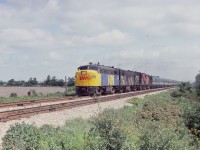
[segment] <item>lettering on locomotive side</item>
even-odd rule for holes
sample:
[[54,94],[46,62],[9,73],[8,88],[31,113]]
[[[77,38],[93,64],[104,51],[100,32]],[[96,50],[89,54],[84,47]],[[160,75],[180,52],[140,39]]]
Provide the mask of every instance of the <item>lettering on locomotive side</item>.
[[80,76],[80,80],[89,80],[89,77],[87,76]]
[[94,78],[95,80],[96,76],[80,76],[80,80],[89,80],[93,78]]

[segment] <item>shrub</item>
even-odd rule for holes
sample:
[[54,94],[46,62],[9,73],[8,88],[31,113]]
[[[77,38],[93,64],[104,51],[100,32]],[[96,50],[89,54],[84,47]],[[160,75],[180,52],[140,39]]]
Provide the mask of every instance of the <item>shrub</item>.
[[184,113],[186,125],[192,132],[194,135],[200,139],[200,105],[195,105],[191,107],[188,107],[186,108]]
[[175,105],[170,104],[168,103],[166,104],[162,102],[158,101],[155,101],[151,102],[145,103],[141,111],[138,111],[137,115],[138,117],[138,121],[143,121],[141,120],[156,122],[154,121],[167,125],[165,126],[172,125],[176,126],[179,121],[180,121],[182,113],[181,112],[180,108],[179,108]]
[[16,98],[17,97],[17,93],[11,93],[9,97],[13,97]]
[[85,144],[85,149],[94,150],[106,150],[106,146],[107,145],[103,144],[107,142],[100,136],[98,132],[94,130],[90,130],[85,136],[84,138],[86,143]]
[[180,90],[173,90],[170,94],[171,97],[176,98],[180,98],[177,100],[181,100],[180,96],[181,97],[185,99],[188,99],[190,101],[198,101],[197,95],[196,94],[194,90],[186,91],[183,92],[185,93],[178,91]]
[[28,96],[37,97],[38,95],[36,91],[35,90],[31,90],[29,91],[28,92]]
[[192,84],[189,82],[182,82],[177,86],[179,87],[179,91],[183,93],[185,93],[187,91],[192,92]]
[[111,150],[122,149],[126,147],[125,142],[126,144],[127,136],[127,135],[122,128],[122,124],[117,118],[115,113],[111,110],[107,110],[102,113],[101,113],[91,121],[91,122],[93,126],[89,132],[89,139],[91,142],[91,137],[96,137],[96,140],[100,141],[99,143],[93,142],[95,141],[88,143],[91,145],[89,145],[91,149],[94,149],[98,147],[98,149],[106,149]]
[[178,98],[176,97],[181,97],[182,95],[179,91],[175,90],[174,90],[170,93],[171,97]]
[[143,150],[163,150],[167,149],[182,150],[183,148],[186,149],[192,149],[192,147],[190,144],[192,141],[189,137],[187,133],[187,130],[180,130],[177,132],[175,132],[173,128],[163,128],[158,125],[154,124],[148,124],[142,128],[143,132],[142,135],[140,139],[140,149]]
[[77,120],[71,121],[66,123],[64,127],[60,128],[61,127],[56,128],[52,126],[48,125],[45,125],[40,128],[41,139],[40,144],[40,149],[42,150],[46,149],[47,150],[51,149],[54,150],[60,150],[64,149],[68,150],[78,149],[76,150],[83,149],[83,148],[85,144],[84,137],[84,127],[88,124],[84,123],[87,122],[80,119],[75,119]]
[[26,124],[23,122],[22,124],[16,123],[16,124],[11,126],[9,130],[8,130],[6,135],[4,136],[3,141],[3,149],[5,150],[10,149],[19,150],[17,149],[24,150],[33,150],[38,149],[39,141],[40,140],[39,135],[38,129],[35,126]]
[[52,149],[58,150],[62,149],[62,145],[61,143],[63,142],[61,138],[61,137],[66,134],[64,133],[64,131],[61,135],[59,131],[60,130],[59,128],[55,128],[49,125],[45,125],[43,126],[39,129],[40,131],[40,137],[41,137],[39,149],[43,150],[44,149],[48,150],[50,149],[54,150]]
[[195,80],[196,78],[195,82],[195,86],[197,94],[197,96],[199,96],[200,98],[200,73],[196,75]]

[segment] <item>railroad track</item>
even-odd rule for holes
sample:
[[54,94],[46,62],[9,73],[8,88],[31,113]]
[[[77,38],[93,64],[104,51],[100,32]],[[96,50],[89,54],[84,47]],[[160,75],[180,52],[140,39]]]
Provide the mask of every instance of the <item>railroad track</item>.
[[70,108],[82,106],[91,104],[103,102],[120,99],[123,98],[133,97],[134,96],[143,94],[169,89],[167,88],[162,88],[158,89],[153,89],[142,91],[133,92],[117,94],[104,96],[97,97],[93,97],[85,99],[74,101],[69,101],[57,104],[53,104],[44,106],[35,107],[20,109],[16,110],[12,110],[0,112],[0,122],[6,122],[10,120],[14,120],[28,117],[38,114],[51,112],[58,111],[66,109],[70,109]]
[[22,106],[27,106],[37,104],[48,102],[53,102],[66,101],[73,100],[77,98],[77,96],[73,95],[75,96],[67,96],[59,98],[48,98],[36,100],[29,100],[17,102],[12,102],[0,103],[0,109],[3,108],[15,107]]

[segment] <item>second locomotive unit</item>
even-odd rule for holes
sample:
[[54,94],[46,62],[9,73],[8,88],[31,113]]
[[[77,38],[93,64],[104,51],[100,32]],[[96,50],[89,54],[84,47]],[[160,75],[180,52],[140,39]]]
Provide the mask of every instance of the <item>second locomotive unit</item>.
[[109,93],[129,92],[130,91],[143,90],[153,88],[157,88],[166,86],[170,86],[175,84],[175,82],[176,81],[159,78],[158,76],[151,76],[147,74],[134,71],[126,70],[121,69],[102,65],[96,64],[91,64],[91,63],[88,65],[80,66],[77,71],[76,74],[76,91],[77,95],[99,95]]

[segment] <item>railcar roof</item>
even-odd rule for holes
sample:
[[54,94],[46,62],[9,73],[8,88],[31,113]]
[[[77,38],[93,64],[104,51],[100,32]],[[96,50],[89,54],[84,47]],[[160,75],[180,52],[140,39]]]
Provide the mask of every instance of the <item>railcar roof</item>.
[[110,70],[115,70],[119,68],[115,68],[110,66],[99,65],[95,64],[90,64],[92,65],[85,65],[78,67],[80,68],[81,67],[85,67],[89,66],[96,67],[103,69]]

